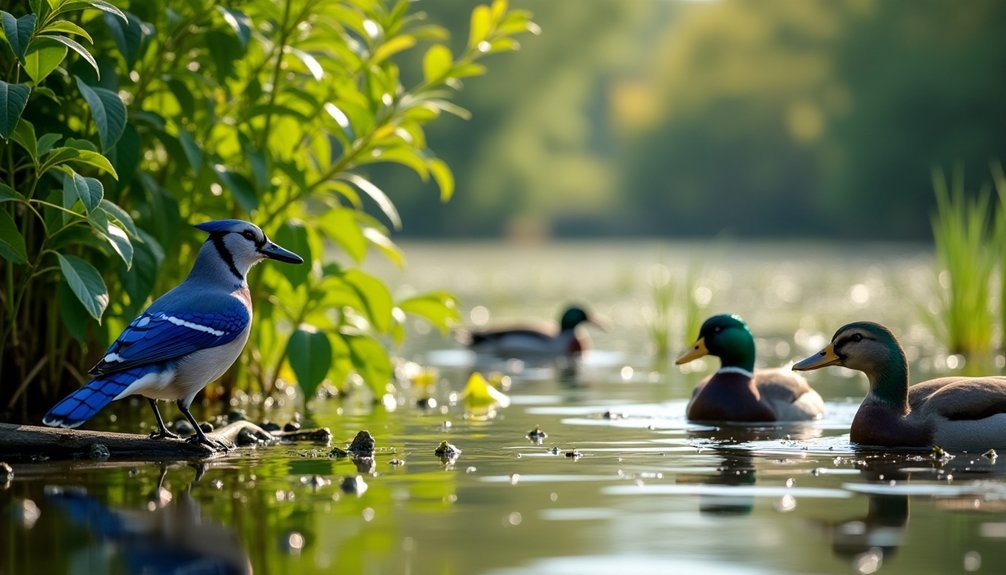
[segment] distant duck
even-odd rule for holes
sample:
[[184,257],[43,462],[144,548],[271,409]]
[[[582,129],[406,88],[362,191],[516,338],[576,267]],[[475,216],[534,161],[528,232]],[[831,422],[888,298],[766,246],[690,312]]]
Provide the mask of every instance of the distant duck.
[[467,344],[470,349],[478,353],[513,358],[533,357],[537,358],[550,357],[565,357],[577,355],[585,349],[585,345],[576,332],[579,325],[586,323],[601,327],[582,307],[572,306],[565,309],[560,319],[558,333],[548,333],[531,327],[515,327],[471,332]]
[[728,422],[806,421],[821,417],[824,406],[821,396],[809,386],[805,379],[787,369],[754,369],[755,351],[754,339],[748,327],[739,316],[722,314],[710,317],[702,325],[698,338],[693,347],[685,352],[677,359],[676,364],[681,365],[707,355],[720,357],[721,367],[717,372],[706,378],[695,388],[686,410],[687,418],[693,421]]
[[945,449],[985,451],[990,448],[1006,448],[1006,376],[970,377],[944,377],[921,382],[909,387],[909,368],[903,348],[889,329],[874,322],[854,322],[839,328],[825,349],[793,365],[795,370],[811,370],[833,365],[839,365],[863,372],[869,379],[870,389],[855,416],[849,433],[853,442],[865,446],[906,447],[925,447],[938,446]]

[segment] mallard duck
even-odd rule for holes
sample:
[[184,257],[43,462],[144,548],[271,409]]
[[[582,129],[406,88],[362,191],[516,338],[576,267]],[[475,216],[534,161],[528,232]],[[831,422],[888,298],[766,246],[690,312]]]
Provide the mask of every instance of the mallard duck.
[[504,357],[554,357],[571,356],[581,353],[586,347],[576,332],[576,328],[584,323],[600,326],[582,307],[572,306],[564,310],[560,318],[558,331],[554,333],[547,333],[541,330],[529,327],[514,327],[472,332],[469,338],[468,347],[477,353],[494,355]]
[[688,419],[695,421],[762,422],[777,421],[801,421],[819,418],[823,412],[823,401],[820,395],[810,387],[804,378],[786,369],[754,369],[755,349],[754,339],[748,327],[739,316],[722,314],[711,317],[704,322],[694,346],[682,354],[676,361],[677,366],[707,355],[720,357],[721,367],[717,372],[706,378],[695,388],[686,410]]
[[1006,447],[1006,377],[998,376],[976,377],[944,377],[917,383],[909,387],[909,370],[905,352],[889,328],[873,322],[854,322],[841,327],[824,349],[794,365],[795,370],[811,370],[833,365],[839,365],[863,372],[869,380],[870,390],[854,417],[850,432],[851,440],[859,445],[894,447],[925,447],[938,446],[945,449],[976,450]]

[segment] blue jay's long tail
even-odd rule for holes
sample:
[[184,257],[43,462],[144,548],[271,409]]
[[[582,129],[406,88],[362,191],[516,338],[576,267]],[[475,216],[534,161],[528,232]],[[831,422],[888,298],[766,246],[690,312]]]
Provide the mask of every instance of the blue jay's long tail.
[[152,366],[147,365],[134,368],[97,377],[86,385],[63,399],[52,408],[48,412],[43,418],[43,423],[48,426],[74,428],[82,424],[111,402],[125,389],[139,379],[147,375],[152,375]]

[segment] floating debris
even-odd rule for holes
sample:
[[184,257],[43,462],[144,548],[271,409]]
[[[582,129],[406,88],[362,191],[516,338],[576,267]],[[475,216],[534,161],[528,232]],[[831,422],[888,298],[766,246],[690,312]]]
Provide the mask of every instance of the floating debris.
[[469,378],[466,386],[461,395],[466,407],[470,409],[488,409],[495,406],[506,407],[510,405],[510,397],[493,387],[485,377],[479,372],[473,372]]
[[0,479],[4,479],[8,478],[13,477],[14,472],[12,467],[8,463],[4,462],[0,462]]
[[417,400],[416,404],[418,408],[425,409],[435,409],[438,405],[437,399],[430,397],[425,397]]
[[347,476],[342,479],[340,483],[340,489],[344,492],[350,494],[354,494],[358,496],[362,495],[368,488],[368,486],[360,474],[356,476]]
[[946,463],[955,458],[955,456],[949,453],[939,446],[937,445],[933,445],[931,453],[931,458],[936,461],[942,463]]
[[990,449],[983,453],[982,455],[993,462],[997,459],[997,453],[994,449],[990,448]]
[[388,464],[394,466],[400,466],[405,465],[406,461],[404,459],[394,458],[389,461]]
[[565,452],[565,457],[577,460],[583,456],[583,454],[576,449],[573,449],[573,450]]
[[290,421],[283,426],[283,431],[288,432],[293,432],[301,430],[301,424],[296,421]]
[[612,420],[623,419],[625,416],[619,413],[610,411],[606,411],[602,414],[602,418],[608,420]]
[[531,440],[535,442],[540,445],[547,436],[549,435],[538,426],[535,427],[535,428],[528,432],[527,437]]
[[548,452],[553,455],[557,455],[561,452],[560,447],[556,446],[552,448],[548,451]]

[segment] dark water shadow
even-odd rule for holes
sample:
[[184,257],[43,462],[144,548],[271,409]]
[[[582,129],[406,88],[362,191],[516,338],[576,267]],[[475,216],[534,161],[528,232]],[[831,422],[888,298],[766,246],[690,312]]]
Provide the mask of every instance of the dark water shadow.
[[175,573],[209,573],[223,575],[244,575],[252,572],[250,560],[235,531],[204,516],[199,504],[190,494],[191,485],[172,493],[162,486],[166,469],[162,469],[158,487],[148,495],[145,508],[120,508],[107,505],[90,495],[80,486],[46,486],[45,495],[66,517],[69,524],[85,528],[91,535],[89,545],[71,551],[71,562],[98,567],[120,562],[128,573],[160,574]]

